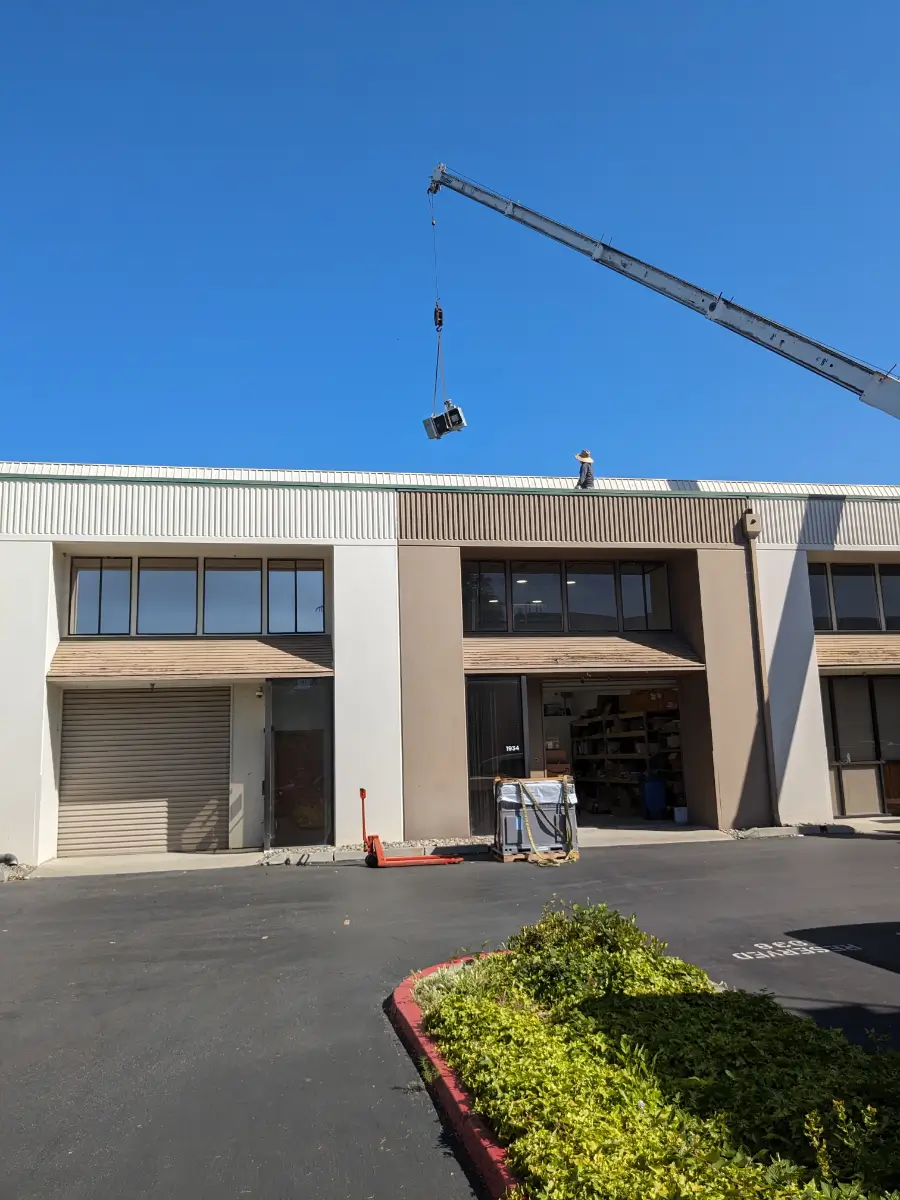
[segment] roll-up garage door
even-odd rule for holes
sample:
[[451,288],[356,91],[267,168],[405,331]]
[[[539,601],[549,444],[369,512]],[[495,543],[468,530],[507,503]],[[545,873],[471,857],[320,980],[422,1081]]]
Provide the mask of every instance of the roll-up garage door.
[[108,853],[211,850],[227,848],[230,763],[230,688],[70,691],[64,693],[60,775],[59,852],[61,856]]

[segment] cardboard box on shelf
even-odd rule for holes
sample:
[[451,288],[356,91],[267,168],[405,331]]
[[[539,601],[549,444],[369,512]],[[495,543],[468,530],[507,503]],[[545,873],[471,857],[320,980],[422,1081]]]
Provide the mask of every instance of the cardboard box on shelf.
[[669,689],[663,690],[651,690],[634,693],[626,697],[622,697],[621,701],[627,705],[630,711],[658,712],[678,709],[678,696],[677,691]]

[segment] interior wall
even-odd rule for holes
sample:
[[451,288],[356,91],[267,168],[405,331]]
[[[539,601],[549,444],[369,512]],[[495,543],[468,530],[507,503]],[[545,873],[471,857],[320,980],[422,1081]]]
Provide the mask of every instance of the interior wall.
[[672,558],[667,567],[669,584],[670,612],[673,631],[685,639],[694,651],[703,659],[704,653],[703,627],[697,551],[683,551]]
[[539,678],[528,677],[526,681],[526,705],[528,720],[529,758],[528,770],[530,774],[542,773],[545,767],[544,750],[545,725],[543,715],[542,684]]
[[264,803],[263,792],[265,749],[265,701],[256,695],[263,685],[263,681],[232,685],[232,700],[231,768],[229,810],[229,849],[262,847],[264,833]]
[[469,827],[466,704],[462,646],[462,604],[460,552],[456,547],[424,546],[401,546],[399,552],[400,653],[402,692],[404,834],[407,839],[468,837]]
[[697,558],[709,708],[712,757],[717,796],[718,824],[721,828],[743,828],[771,825],[772,817],[765,752],[765,743],[755,661],[751,591],[745,549],[698,549]]
[[682,743],[682,759],[686,799],[690,823],[715,828],[719,825],[709,703],[705,674],[693,673],[679,677],[678,685]]

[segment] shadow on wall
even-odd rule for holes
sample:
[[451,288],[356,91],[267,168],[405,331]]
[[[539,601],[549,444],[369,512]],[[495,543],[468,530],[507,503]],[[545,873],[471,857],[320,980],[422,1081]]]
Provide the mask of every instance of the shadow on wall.
[[189,811],[181,804],[171,799],[163,802],[166,806],[166,849],[170,852],[196,852],[228,849],[227,825],[222,820],[222,798],[211,797],[197,807],[192,803]]
[[[763,631],[768,661],[768,695],[766,717],[771,732],[775,770],[779,791],[786,777],[796,736],[810,659],[816,661],[807,565],[805,550],[809,548],[824,550],[834,549],[845,506],[844,497],[810,498],[803,502],[803,513],[795,536],[800,553],[795,554],[783,603],[779,610],[779,624],[773,635],[771,628]],[[787,814],[784,823],[792,824],[791,814]],[[778,698],[773,708],[772,697]]]

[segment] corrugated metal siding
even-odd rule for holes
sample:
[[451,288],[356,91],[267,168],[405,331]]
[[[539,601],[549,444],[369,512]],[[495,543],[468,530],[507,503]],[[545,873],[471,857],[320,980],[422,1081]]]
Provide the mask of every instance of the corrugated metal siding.
[[230,688],[70,692],[64,694],[60,773],[59,856],[111,853],[210,850],[227,848],[230,762]]
[[900,633],[831,634],[823,633],[815,636],[816,651],[819,667],[823,670],[883,670],[892,669],[900,671]]
[[746,505],[737,499],[678,497],[627,497],[579,495],[553,496],[543,495],[430,492],[402,492],[398,494],[398,532],[401,542],[438,542],[466,545],[554,545],[577,544],[618,546],[627,545],[733,545],[739,542],[738,526]]
[[[44,479],[62,478],[96,480],[106,479],[228,483],[252,483],[347,487],[493,489],[571,491],[574,474],[549,477],[506,475],[293,470],[67,463],[36,463],[0,461],[0,476],[26,476]],[[850,495],[859,497],[900,499],[900,487],[893,485],[846,485],[779,482],[676,479],[672,478],[640,479],[625,477],[596,477],[596,488],[616,492],[769,496]]]
[[66,639],[60,643],[51,662],[48,677],[56,682],[71,680],[159,679],[163,680],[256,679],[333,675],[333,656],[331,639],[327,634],[277,638],[113,639]]
[[172,484],[59,482],[32,480],[0,480],[0,534],[16,536],[135,539],[172,538],[192,540],[264,540],[297,542],[388,541],[396,539],[395,502],[391,492],[313,489],[255,486],[214,486]]
[[673,634],[662,633],[632,636],[585,637],[575,636],[547,637],[528,636],[466,637],[463,643],[464,670],[468,673],[556,673],[667,672],[673,670],[703,670],[703,662],[685,641]]
[[831,498],[816,498],[804,500],[755,500],[753,506],[760,514],[762,522],[760,544],[766,546],[798,547],[817,550],[840,549],[900,549],[900,502]]

